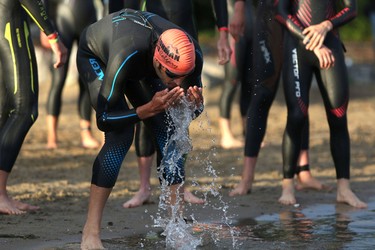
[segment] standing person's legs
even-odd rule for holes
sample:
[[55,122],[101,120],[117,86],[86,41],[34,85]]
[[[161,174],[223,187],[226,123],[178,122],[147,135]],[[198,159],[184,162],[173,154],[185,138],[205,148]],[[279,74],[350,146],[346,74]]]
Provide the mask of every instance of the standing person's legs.
[[140,187],[136,194],[129,200],[122,204],[124,208],[132,208],[137,207],[142,205],[148,201],[151,195],[151,186],[150,182],[151,172],[151,168],[153,164],[155,151],[154,142],[151,138],[153,137],[150,132],[146,127],[142,121],[136,124],[135,145],[136,152],[139,172],[140,178]]
[[[81,249],[104,249],[100,237],[101,220],[106,202],[116,182],[121,165],[132,143],[134,134],[133,126],[130,125],[122,130],[106,132],[105,138],[106,138],[104,145],[96,158],[93,167],[93,171],[90,190],[90,197],[87,217],[82,234]],[[113,155],[116,155],[116,159],[113,161]]]
[[302,148],[303,136],[303,132],[307,125],[308,121],[309,89],[311,85],[313,70],[307,58],[314,56],[313,52],[308,52],[302,47],[298,46],[298,41],[288,33],[286,32],[284,42],[284,51],[283,76],[283,86],[285,98],[287,106],[287,122],[283,137],[282,149],[283,161],[283,170],[282,193],[279,199],[279,203],[286,205],[296,204],[294,181],[294,177],[297,172],[298,161],[299,161]]
[[22,214],[26,212],[26,211],[30,211],[40,209],[38,208],[40,207],[31,205],[13,199],[8,196],[7,189],[7,181],[10,173],[6,172],[7,171],[0,170],[0,214],[9,214],[13,215]]
[[91,120],[92,110],[93,110],[90,103],[90,98],[89,93],[81,79],[78,79],[79,84],[79,88],[78,109],[80,119],[81,139],[82,146],[85,148],[92,149],[99,148],[100,144],[93,135],[91,125]]
[[104,249],[103,245],[100,238],[100,229],[102,216],[105,205],[108,198],[113,188],[105,188],[101,187],[91,184],[90,191],[90,196],[89,205],[86,222],[83,229],[82,233],[81,250],[98,249]]
[[222,148],[227,149],[241,147],[243,146],[243,142],[235,138],[232,131],[231,126],[231,111],[234,98],[237,90],[240,83],[238,79],[238,73],[236,61],[236,49],[235,40],[231,39],[232,50],[235,50],[232,54],[230,62],[224,65],[224,81],[222,87],[222,91],[219,102],[219,108],[220,114],[219,121],[219,125],[221,136],[220,144]]
[[[154,159],[155,150],[154,141],[151,133],[144,124],[142,121],[136,124],[135,145],[139,170],[140,180],[140,187],[136,194],[129,200],[122,204],[124,208],[134,208],[142,205],[148,201],[151,195],[151,185],[150,181],[151,173],[151,169],[153,165]],[[185,188],[184,191],[184,201],[195,204],[203,204],[206,202],[204,200],[199,198]]]
[[329,190],[333,188],[324,184],[314,177],[312,175],[310,170],[309,161],[310,163],[309,156],[309,120],[308,120],[303,129],[302,136],[302,142],[300,154],[298,160],[296,173],[297,175],[297,182],[295,188],[298,190],[306,189],[325,190]]
[[347,121],[347,109],[349,101],[349,86],[347,69],[346,68],[344,55],[340,43],[335,43],[331,40],[327,40],[333,43],[329,47],[338,49],[332,49],[335,59],[335,65],[327,70],[321,70],[319,75],[317,73],[317,81],[323,98],[330,131],[330,148],[336,171],[337,185],[337,201],[339,202],[346,203],[357,208],[366,208],[367,204],[361,201],[353,192],[350,187],[350,139]]
[[[9,197],[7,191],[7,181],[20,151],[25,138],[29,130],[34,123],[38,116],[38,86],[37,65],[34,48],[30,37],[25,37],[25,34],[30,34],[30,30],[28,24],[24,19],[22,15],[16,15],[10,20],[2,19],[0,23],[0,32],[8,35],[7,39],[0,39],[1,60],[0,67],[0,149],[0,213],[11,214],[20,214],[22,211],[38,209],[38,207],[17,201]],[[4,33],[4,23],[10,24],[11,29]],[[11,46],[15,51],[10,51]],[[20,47],[19,44],[25,45]]]

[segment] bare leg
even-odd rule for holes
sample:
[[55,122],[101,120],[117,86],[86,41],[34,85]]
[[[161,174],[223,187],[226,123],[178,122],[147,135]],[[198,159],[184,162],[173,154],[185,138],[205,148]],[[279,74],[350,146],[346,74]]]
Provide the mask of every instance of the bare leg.
[[296,203],[296,200],[294,190],[294,186],[293,179],[288,179],[284,178],[282,182],[282,194],[278,201],[282,204],[285,205],[292,205]]
[[150,177],[151,173],[151,168],[154,157],[153,156],[150,156],[146,157],[138,157],[138,162],[140,178],[140,188],[136,194],[129,200],[123,204],[124,209],[125,208],[134,208],[142,205],[150,199],[151,193]]
[[6,190],[7,181],[9,174],[10,173],[0,170],[0,214],[2,213],[3,214],[16,215],[25,213],[26,211],[30,211],[39,209],[39,207],[30,205],[29,204],[14,200],[9,197]]
[[[152,155],[148,157],[138,157],[138,162],[140,178],[140,188],[136,194],[129,200],[123,204],[123,208],[133,208],[138,207],[142,205],[150,199],[151,193],[151,188],[150,179],[152,163],[154,158]],[[192,194],[189,190],[185,189],[184,194],[184,201],[195,204],[204,204],[205,200],[199,198]]]
[[337,179],[337,202],[344,203],[345,203],[356,208],[367,208],[367,204],[361,201],[353,192],[350,187],[350,183],[348,179],[341,178],[343,179]]
[[87,218],[83,231],[82,235],[81,248],[82,250],[97,249],[104,249],[103,245],[100,238],[100,228],[102,217],[103,212],[105,204],[113,188],[105,188],[99,187],[93,184],[92,183],[90,190],[90,198],[88,211]]
[[49,149],[54,149],[58,147],[57,144],[57,134],[58,118],[57,116],[47,115],[47,131],[48,129],[47,136],[47,143],[46,148]]
[[196,196],[191,192],[185,188],[184,191],[184,201],[189,203],[196,204],[204,204],[205,202],[205,200],[197,197],[198,196]]
[[91,125],[90,121],[85,120],[81,119],[80,122],[81,134],[81,138],[82,146],[85,148],[91,149],[95,149],[99,147],[100,145],[100,143],[96,140],[92,134],[91,129]]
[[235,138],[231,130],[230,124],[230,120],[223,118],[219,118],[219,124],[221,135],[221,147],[225,149],[236,148],[241,147],[243,146],[243,142]]
[[180,216],[182,219],[184,207],[184,186],[181,184],[170,185],[169,188],[170,196],[168,200],[169,204],[168,204],[170,208],[177,206],[179,207],[174,211],[176,211],[178,212],[177,216]]
[[[300,169],[299,173],[297,177],[297,182],[296,187],[295,185],[296,190],[309,189],[321,190],[325,190],[329,191],[333,188],[329,186],[322,183],[314,177],[311,174],[310,170],[306,170]],[[309,162],[309,157],[308,150],[301,150],[299,158],[299,161],[298,166],[308,166]]]
[[234,196],[238,196],[245,195],[251,192],[251,190],[255,175],[255,168],[257,160],[257,157],[247,157],[247,155],[244,159],[244,163],[243,168],[241,180],[239,184],[229,193],[229,196],[233,197]]

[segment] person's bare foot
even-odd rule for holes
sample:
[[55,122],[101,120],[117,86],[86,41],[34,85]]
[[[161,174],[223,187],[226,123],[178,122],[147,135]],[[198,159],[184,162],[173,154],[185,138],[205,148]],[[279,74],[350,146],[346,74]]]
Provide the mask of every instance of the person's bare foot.
[[105,249],[101,241],[99,234],[94,234],[85,232],[86,230],[83,231],[82,239],[80,247],[81,247],[81,250],[101,250]]
[[56,141],[54,140],[50,140],[49,138],[46,145],[46,149],[56,149],[58,146]]
[[27,212],[28,211],[34,211],[39,209],[39,207],[38,206],[34,206],[29,204],[18,201],[10,198],[6,195],[1,195],[0,198],[0,213],[4,214],[15,215],[23,214]]
[[314,177],[312,176],[310,171],[301,171],[298,175],[297,179],[297,183],[295,186],[296,190],[311,189],[320,190],[331,191],[332,189],[332,187],[324,184],[322,183]]
[[11,198],[11,203],[17,208],[22,211],[34,211],[40,209],[40,208],[41,207],[32,205],[22,202],[12,199]]
[[141,206],[148,201],[151,195],[151,191],[150,189],[146,189],[144,190],[139,190],[131,199],[124,203],[123,202],[123,207],[126,208],[133,208]]
[[81,138],[82,146],[85,148],[90,149],[94,149],[99,148],[100,144],[93,136],[91,132],[91,131],[90,127],[86,128],[81,128]]
[[1,195],[0,198],[0,214],[17,215],[26,213],[23,211],[18,208],[14,205],[12,201],[9,197],[5,195]]
[[184,193],[184,201],[189,203],[196,204],[204,204],[205,202],[205,200],[197,197],[198,196],[196,196],[191,192],[185,188]]
[[349,180],[345,179],[339,179],[337,182],[337,202],[344,203],[356,208],[367,208],[367,204],[361,201],[353,192],[350,187]]
[[282,194],[278,201],[282,204],[285,205],[291,205],[296,204],[296,200],[295,196],[294,189],[293,179],[283,179],[282,186]]
[[232,197],[237,196],[241,196],[246,195],[251,193],[251,185],[243,181],[241,181],[233,190],[229,192],[229,196]]
[[242,141],[238,140],[237,139],[232,137],[233,138],[226,137],[225,139],[224,136],[221,140],[221,146],[224,150],[225,149],[239,148],[244,146],[244,143]]

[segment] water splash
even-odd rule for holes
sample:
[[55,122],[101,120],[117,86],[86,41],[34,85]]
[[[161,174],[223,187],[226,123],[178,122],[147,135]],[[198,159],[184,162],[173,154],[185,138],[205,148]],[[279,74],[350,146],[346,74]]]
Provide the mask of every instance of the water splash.
[[[232,241],[232,245],[233,249],[238,249],[241,245],[237,239],[239,232],[235,227],[231,225],[231,217],[228,213],[228,209],[229,207],[228,203],[224,201],[221,192],[222,186],[217,184],[218,177],[217,172],[213,166],[214,162],[213,162],[217,155],[217,149],[215,145],[217,145],[214,136],[211,142],[213,144],[209,153],[200,153],[196,156],[194,160],[201,163],[204,168],[204,172],[206,177],[211,177],[211,182],[201,186],[197,180],[193,180],[193,185],[199,188],[203,192],[204,198],[206,202],[204,206],[221,212],[221,220],[219,224],[226,228],[226,231],[231,235]],[[199,122],[199,129],[201,129],[203,133],[212,134],[210,120],[206,111],[201,115],[205,115],[204,122]],[[217,230],[210,230],[211,238],[214,242],[216,246],[219,246],[221,237],[220,234],[217,234]],[[218,202],[211,202],[210,196],[217,198]],[[200,224],[195,221],[196,226]]]
[[[192,235],[192,230],[191,225],[187,224],[182,215],[183,206],[184,202],[183,197],[183,182],[176,189],[176,193],[172,193],[170,188],[165,180],[160,176],[159,177],[162,181],[161,190],[161,194],[159,198],[159,211],[154,219],[155,227],[160,227],[164,229],[163,235],[166,237],[166,244],[167,248],[178,249],[194,249],[201,244],[201,240]],[[162,160],[159,173],[160,174],[167,168],[170,173],[173,173],[178,167],[177,163],[183,159],[192,149],[192,143],[189,134],[189,126],[192,120],[192,115],[195,107],[186,98],[182,98],[181,102],[177,105],[169,108],[167,111],[168,118],[168,133],[171,133],[168,141],[165,146],[164,151],[165,156]],[[175,197],[177,201],[173,205],[170,197]],[[178,177],[183,179],[183,175]]]
[[[188,224],[182,217],[181,211],[183,208],[183,195],[173,194],[165,181],[162,181],[158,212],[154,218],[154,226],[163,228],[164,232],[162,233],[166,238],[166,244],[167,248],[178,249],[195,249],[202,244],[202,239],[194,233],[194,227],[199,223],[195,220],[193,215],[190,216],[194,222]],[[189,126],[192,120],[192,114],[195,109],[185,97],[178,105],[168,109],[167,113],[170,122],[167,125],[171,133],[168,141],[164,149],[164,158],[161,165],[159,173],[162,173],[164,168],[168,168],[169,172],[178,167],[176,163],[186,156],[192,149],[192,142],[189,136]],[[206,177],[211,177],[211,182],[207,184],[201,185],[197,181],[193,181],[193,185],[199,188],[202,192],[206,203],[202,206],[221,212],[221,219],[220,224],[226,228],[232,239],[232,247],[235,249],[242,245],[238,243],[237,236],[239,233],[237,229],[231,225],[228,213],[228,204],[224,201],[220,192],[222,186],[217,184],[218,175],[213,166],[213,161],[217,154],[216,149],[214,145],[209,153],[200,153],[195,160],[203,164]],[[217,247],[220,245],[220,233],[216,230],[210,230],[211,239]],[[209,120],[206,111],[204,114],[208,125],[205,130],[205,124],[200,122],[200,128],[203,132],[207,131],[211,134]],[[176,196],[176,201],[175,205],[171,205],[170,200],[170,196]],[[215,202],[210,202],[209,195],[217,198]],[[182,189],[183,182],[177,190]],[[216,145],[214,138],[211,142]],[[174,150],[169,150],[174,147]]]

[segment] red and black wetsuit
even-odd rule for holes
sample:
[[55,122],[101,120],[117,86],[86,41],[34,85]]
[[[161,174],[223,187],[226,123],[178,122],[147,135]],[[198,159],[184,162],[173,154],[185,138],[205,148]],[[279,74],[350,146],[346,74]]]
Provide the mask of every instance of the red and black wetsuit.
[[[302,0],[293,1],[289,0],[280,0],[278,19],[286,26],[288,31],[285,35],[284,44],[283,76],[284,90],[288,111],[287,123],[283,141],[284,178],[293,178],[295,171],[301,145],[301,134],[303,126],[308,122],[307,116],[309,103],[309,92],[313,75],[315,75],[324,103],[330,130],[330,147],[336,170],[337,178],[350,178],[350,142],[347,124],[347,110],[349,99],[349,92],[348,75],[346,67],[343,48],[337,28],[353,19],[356,15],[356,0],[316,0],[312,1]],[[328,33],[324,43],[332,52],[335,58],[335,65],[328,69],[320,69],[319,61],[314,52],[306,50],[302,42],[304,37],[302,33],[303,29],[311,25],[317,24],[328,19],[333,25],[333,30]],[[338,9],[341,2],[345,7]]]
[[[77,57],[77,64],[80,75],[89,90],[92,106],[96,110],[97,124],[100,129],[105,132],[105,143],[94,162],[92,183],[98,186],[110,188],[114,186],[123,160],[132,143],[134,134],[134,125],[140,121],[135,111],[137,107],[149,102],[156,92],[166,88],[157,76],[152,62],[156,42],[159,35],[164,31],[171,28],[181,28],[153,13],[125,9],[106,16],[86,29],[81,36]],[[157,154],[157,163],[159,167],[164,156],[174,150],[179,150],[170,145],[166,150],[165,145],[174,132],[174,127],[166,125],[172,121],[167,121],[168,118],[165,113],[161,113],[143,121],[154,136]],[[196,52],[195,70],[183,80],[182,87],[197,86],[202,88],[201,77],[203,62],[202,52],[197,41],[192,38]],[[184,180],[184,166],[185,158],[180,158],[177,163],[177,169],[163,168],[162,178],[170,185],[180,183]],[[124,93],[130,102],[134,108],[129,108],[125,98]]]
[[0,75],[0,169],[10,173],[17,157],[25,137],[30,128],[38,117],[38,86],[37,65],[34,48],[31,37],[28,20],[29,16],[47,36],[56,31],[47,16],[42,0],[0,0]]

